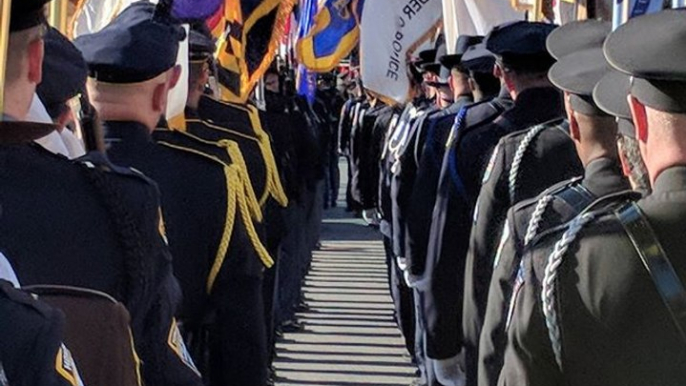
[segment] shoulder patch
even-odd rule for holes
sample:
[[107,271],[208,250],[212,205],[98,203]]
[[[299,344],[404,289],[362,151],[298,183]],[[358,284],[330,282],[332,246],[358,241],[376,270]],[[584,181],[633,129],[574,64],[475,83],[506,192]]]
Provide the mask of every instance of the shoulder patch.
[[83,386],[83,381],[82,381],[71,353],[63,343],[58,350],[55,362],[55,367],[57,374],[69,384],[73,386]]
[[201,375],[194,363],[190,354],[186,346],[177,324],[176,319],[173,319],[170,328],[168,339],[168,345],[181,361],[183,363],[199,376]]

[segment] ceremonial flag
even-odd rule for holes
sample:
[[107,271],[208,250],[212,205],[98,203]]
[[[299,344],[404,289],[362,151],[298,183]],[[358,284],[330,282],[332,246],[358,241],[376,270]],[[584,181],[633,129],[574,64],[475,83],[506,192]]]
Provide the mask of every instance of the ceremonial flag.
[[410,96],[410,86],[406,67],[408,58],[418,45],[430,37],[442,21],[442,0],[370,0],[365,2],[362,16],[360,46],[361,73],[364,86],[389,102],[405,102]]
[[[298,43],[308,35],[314,25],[314,18],[317,13],[317,0],[301,0],[299,10],[300,8],[298,28]],[[303,63],[299,63],[298,68],[296,81],[298,94],[304,96],[311,105],[314,101],[316,90],[316,75],[310,72]]]
[[222,99],[229,102],[244,103],[248,100],[250,94],[273,60],[275,56],[287,20],[296,0],[226,0],[224,7],[224,17],[226,21],[226,30],[218,43],[217,57],[219,66],[218,71]]
[[444,30],[447,46],[448,54],[454,54],[455,44],[459,35],[485,35],[495,26],[509,21],[524,20],[524,12],[514,9],[507,1],[503,0],[480,1],[478,0],[443,0]]
[[297,59],[310,70],[318,72],[328,72],[334,69],[343,58],[347,57],[358,43],[360,33],[358,21],[362,2],[353,0],[325,0],[314,19],[314,26],[309,33],[298,41],[296,48]]

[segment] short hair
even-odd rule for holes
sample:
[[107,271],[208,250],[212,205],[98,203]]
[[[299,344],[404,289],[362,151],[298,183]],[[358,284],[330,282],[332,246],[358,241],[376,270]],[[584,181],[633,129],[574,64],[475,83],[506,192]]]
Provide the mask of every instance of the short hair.
[[650,191],[650,180],[647,168],[640,153],[639,142],[636,138],[622,134],[618,134],[617,138],[623,157],[628,164],[630,177],[635,184],[637,189],[643,191]]
[[471,71],[470,73],[470,77],[477,85],[480,91],[486,96],[492,96],[496,95],[500,92],[501,86],[500,80],[494,76],[490,73]]

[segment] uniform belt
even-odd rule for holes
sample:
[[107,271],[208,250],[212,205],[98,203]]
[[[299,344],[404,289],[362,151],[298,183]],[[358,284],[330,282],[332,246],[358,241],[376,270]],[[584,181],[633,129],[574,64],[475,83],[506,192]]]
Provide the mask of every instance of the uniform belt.
[[650,225],[638,206],[634,202],[615,212],[637,251],[645,267],[649,273],[685,344],[686,344],[686,291],[682,282],[675,271],[670,261]]

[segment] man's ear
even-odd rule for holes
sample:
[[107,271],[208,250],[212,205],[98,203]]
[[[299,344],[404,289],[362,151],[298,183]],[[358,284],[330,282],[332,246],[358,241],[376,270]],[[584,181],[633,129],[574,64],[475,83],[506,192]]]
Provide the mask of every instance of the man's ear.
[[627,97],[636,131],[636,138],[641,142],[646,143],[648,138],[648,123],[645,105],[644,105],[637,99],[633,95],[628,95]]
[[178,83],[180,79],[182,71],[181,65],[177,65],[172,68],[171,75],[169,82],[169,89],[173,89]]
[[31,83],[37,84],[41,83],[42,79],[42,69],[44,53],[44,43],[42,39],[37,39],[30,43],[28,49],[28,78]]

